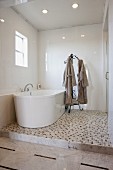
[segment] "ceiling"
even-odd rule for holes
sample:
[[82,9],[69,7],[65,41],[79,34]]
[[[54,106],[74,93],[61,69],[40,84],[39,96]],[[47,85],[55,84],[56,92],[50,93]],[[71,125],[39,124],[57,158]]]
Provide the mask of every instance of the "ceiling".
[[[35,1],[30,1],[30,2],[17,5],[14,7],[12,8],[15,10],[19,13],[31,23],[34,27],[40,31],[42,30],[57,29],[61,28],[78,26],[94,24],[102,23],[103,21],[104,12],[105,2],[107,0],[33,0]],[[72,6],[73,3],[78,3],[79,5],[80,6],[76,9],[73,9]],[[44,9],[45,9],[49,10],[47,14],[43,14],[41,11]]]
[[0,0],[0,8],[8,7],[19,4],[24,3],[26,3],[30,1],[34,1],[32,0]]

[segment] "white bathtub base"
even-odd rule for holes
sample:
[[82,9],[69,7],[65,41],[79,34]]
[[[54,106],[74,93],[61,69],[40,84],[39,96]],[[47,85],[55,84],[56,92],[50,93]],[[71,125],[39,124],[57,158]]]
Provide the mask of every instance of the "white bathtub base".
[[[16,111],[17,121],[20,126],[24,127],[33,128],[44,127],[52,124],[58,120],[61,117],[65,110],[64,103],[64,91],[51,91],[50,89],[50,95],[48,90],[43,90],[42,94],[41,96],[41,91],[39,90],[40,91],[32,92],[32,95],[30,95],[26,93],[21,95],[21,94],[14,95],[14,99]],[[46,94],[48,95],[43,95]]]

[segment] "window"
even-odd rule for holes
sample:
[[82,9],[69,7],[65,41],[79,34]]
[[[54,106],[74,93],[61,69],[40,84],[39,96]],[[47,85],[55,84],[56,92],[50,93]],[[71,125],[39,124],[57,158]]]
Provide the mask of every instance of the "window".
[[27,37],[26,37],[20,33],[16,31],[15,32],[15,65],[19,66],[28,67],[28,51],[27,53],[28,49],[28,41]]

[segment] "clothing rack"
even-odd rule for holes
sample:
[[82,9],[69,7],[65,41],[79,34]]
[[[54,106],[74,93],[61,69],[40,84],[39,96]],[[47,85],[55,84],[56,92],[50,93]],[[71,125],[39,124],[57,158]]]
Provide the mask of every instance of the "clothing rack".
[[[72,59],[76,59],[76,57],[79,61],[79,59],[76,55],[70,54],[70,58]],[[68,63],[66,62],[68,61],[64,61],[64,64]]]
[[[68,111],[69,114],[71,110],[71,106],[76,105],[80,106],[79,107],[79,111],[80,109],[82,112],[83,108],[79,105],[81,104],[77,101],[76,102],[70,105],[65,105],[65,111],[69,110]],[[76,59],[80,60],[76,55],[72,54],[70,54],[70,58],[72,59]],[[72,89],[72,99],[73,97],[74,89],[73,91]],[[64,61],[64,64],[68,63],[66,62],[68,61]]]
[[79,61],[79,58],[75,55],[72,54],[71,53],[70,58],[75,59],[76,57]]

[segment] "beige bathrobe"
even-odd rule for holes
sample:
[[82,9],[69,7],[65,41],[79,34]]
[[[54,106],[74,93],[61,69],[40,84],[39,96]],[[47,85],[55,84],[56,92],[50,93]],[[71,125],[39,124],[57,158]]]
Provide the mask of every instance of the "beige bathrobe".
[[85,68],[83,61],[84,60],[79,60],[78,63],[78,102],[81,104],[87,104],[87,86],[89,85],[88,82],[88,81]]
[[72,59],[69,57],[68,58],[66,66],[63,77],[63,85],[65,86],[66,92],[66,97],[65,104],[71,105],[72,103],[72,94],[73,96],[72,91],[74,86],[76,86],[75,74],[74,71]]

